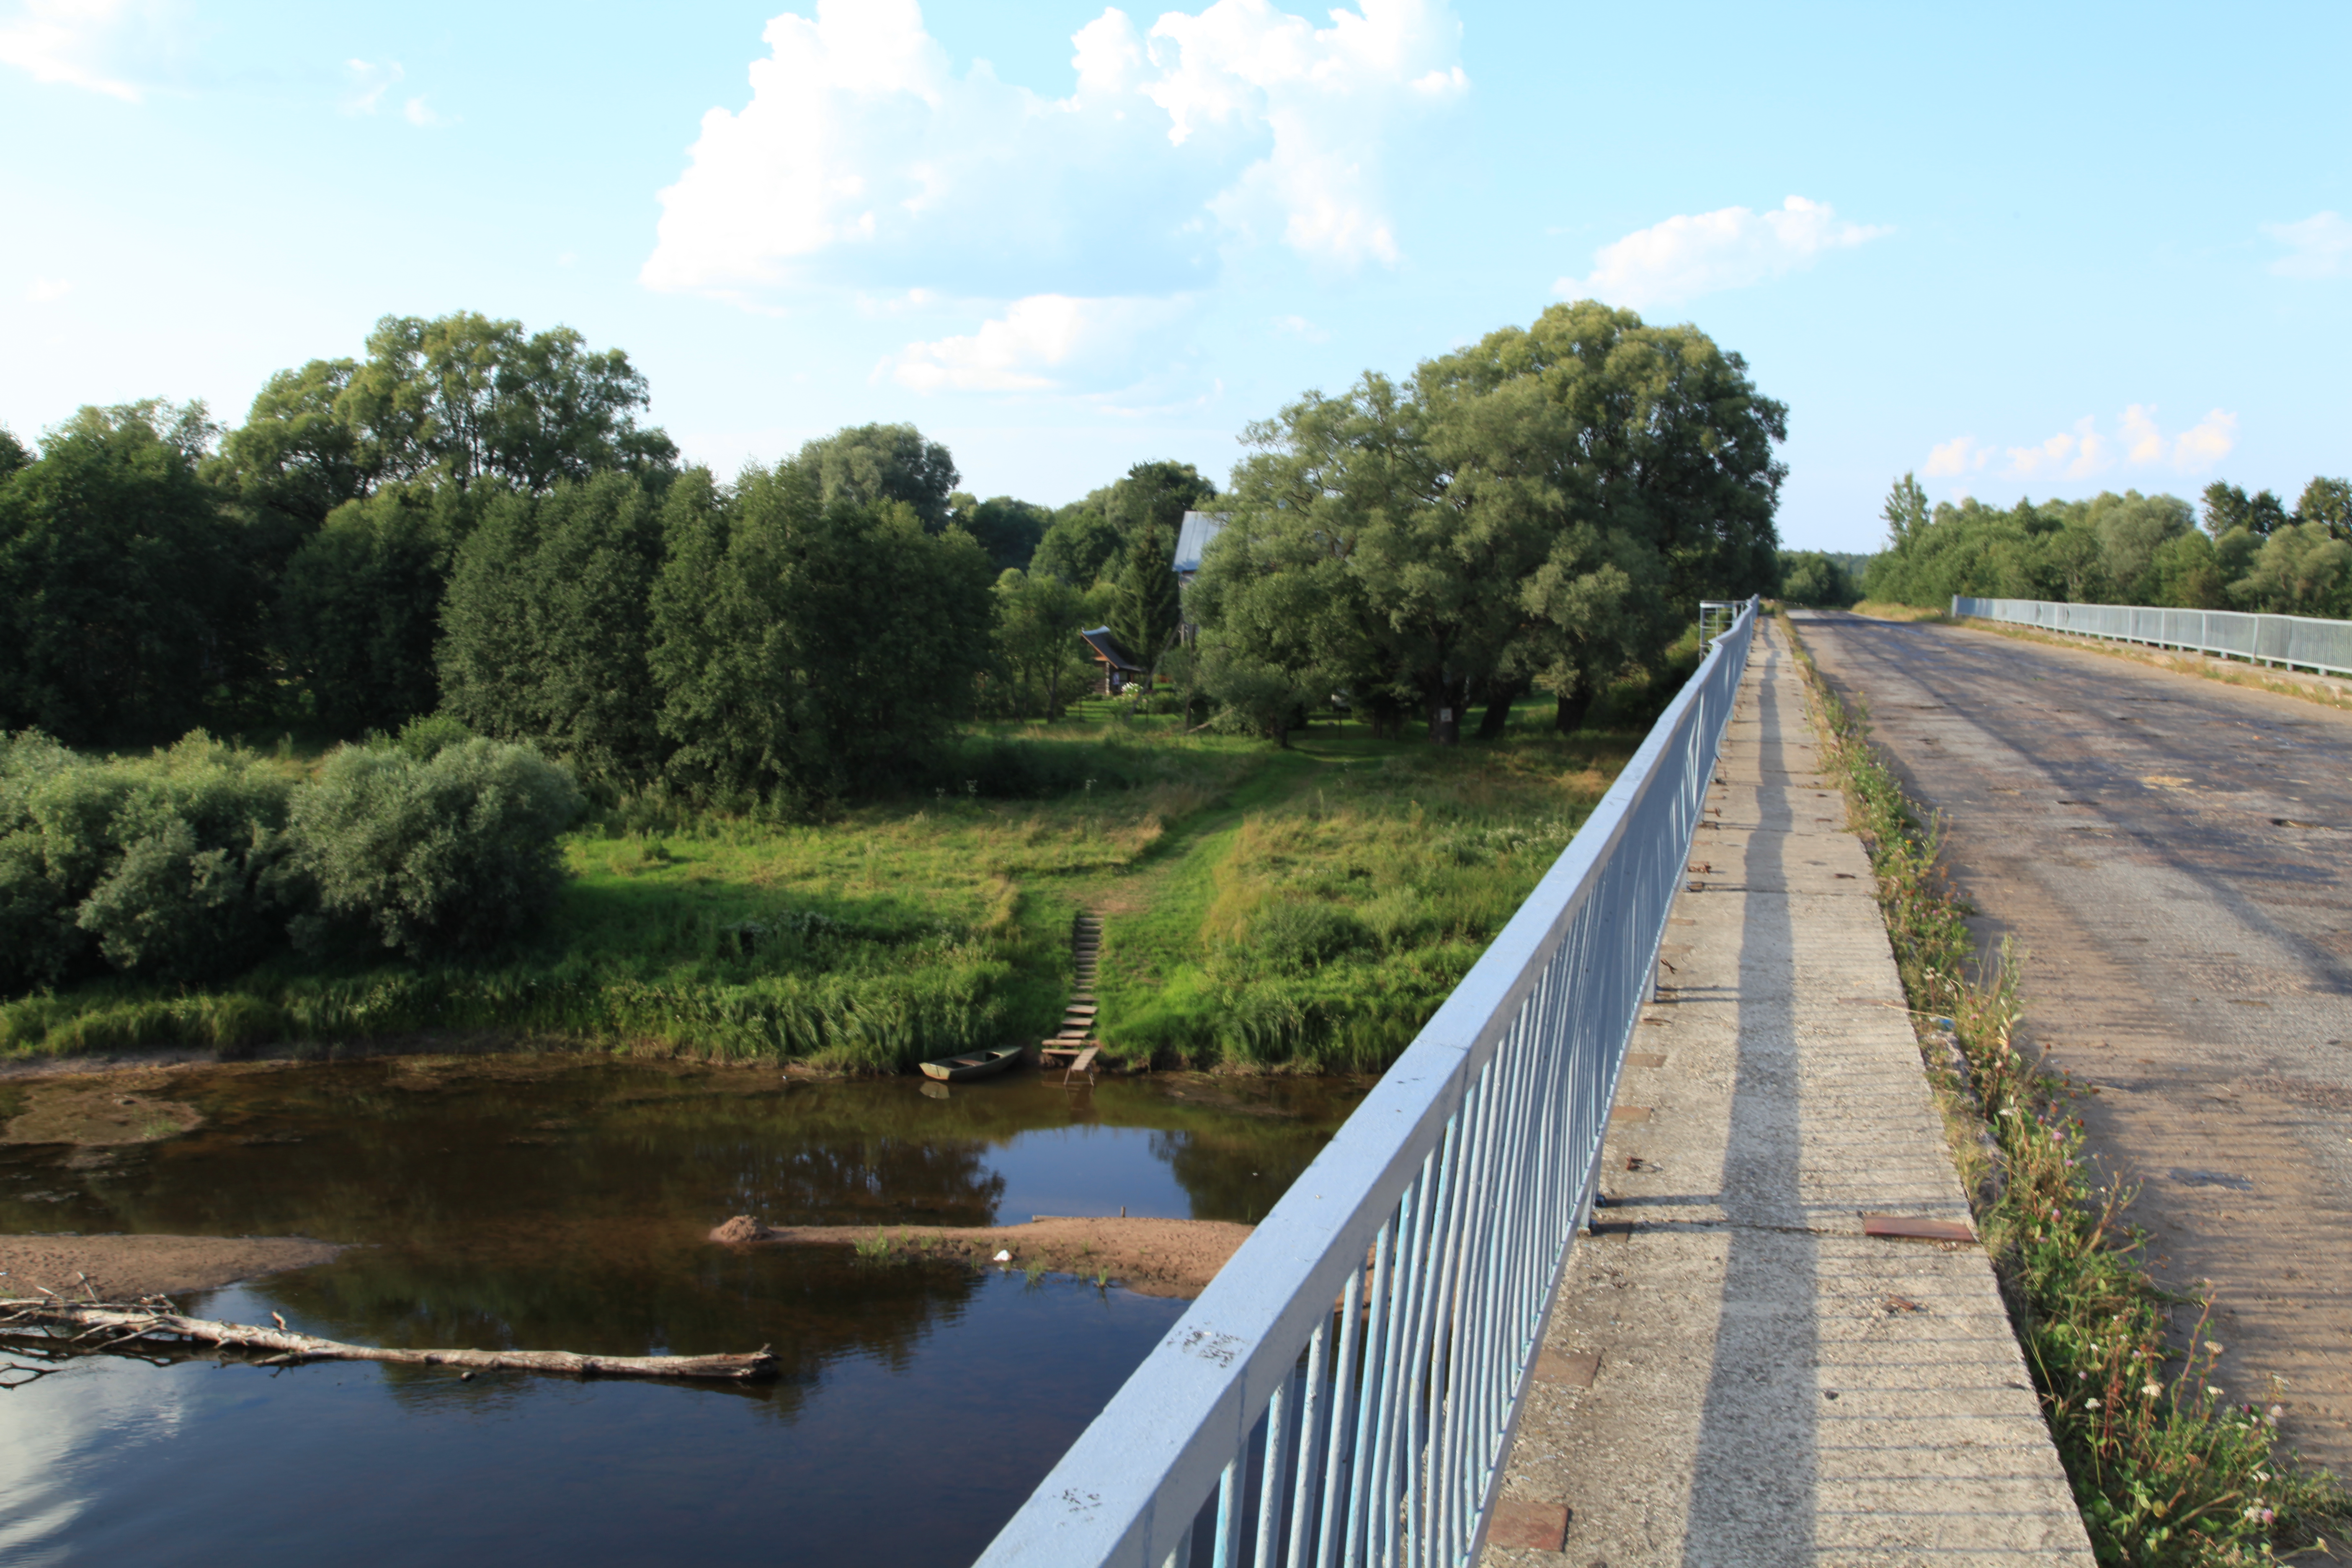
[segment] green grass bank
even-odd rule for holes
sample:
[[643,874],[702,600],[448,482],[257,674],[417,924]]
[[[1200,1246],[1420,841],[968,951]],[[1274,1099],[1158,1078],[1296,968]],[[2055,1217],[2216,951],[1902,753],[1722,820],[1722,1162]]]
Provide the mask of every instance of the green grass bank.
[[1525,703],[1504,736],[1445,751],[1326,721],[1298,733],[1286,750],[1248,738],[1179,734],[1171,721],[1080,714],[1062,723],[981,726],[967,733],[946,776],[816,823],[693,812],[655,798],[611,803],[562,840],[566,877],[551,918],[527,941],[476,960],[265,963],[227,984],[189,988],[101,979],[0,1003],[0,1058],[148,1050],[322,1053],[363,1046],[433,1050],[516,1038],[884,1072],[982,1042],[1034,1040],[1049,1030],[1070,987],[1069,922],[1084,908],[1105,919],[1102,1039],[1117,1063],[1306,1071],[1376,1069],[1395,1056],[1549,867],[1638,742],[1653,693],[1622,689],[1600,721],[1620,726],[1562,739],[1549,734],[1549,701]]

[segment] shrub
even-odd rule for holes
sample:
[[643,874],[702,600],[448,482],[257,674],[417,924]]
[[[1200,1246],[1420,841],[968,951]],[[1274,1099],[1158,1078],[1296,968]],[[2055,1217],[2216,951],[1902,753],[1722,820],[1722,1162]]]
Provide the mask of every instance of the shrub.
[[545,915],[563,878],[555,839],[581,813],[583,800],[569,774],[528,748],[478,739],[445,747],[422,760],[398,750],[344,747],[332,755],[315,785],[296,797],[291,826],[296,862],[315,889],[319,916],[303,921],[298,935],[305,947],[324,946],[338,934],[361,931],[414,958],[477,952],[504,945]]
[[285,918],[301,902],[301,889],[287,876],[284,829],[292,782],[254,754],[195,732],[170,750],[142,758],[88,762],[29,731],[8,741],[0,752],[0,984],[13,989],[56,982],[100,959],[119,971],[165,980],[197,981],[231,974],[258,961],[283,939]]
[[419,762],[428,761],[446,748],[476,738],[475,732],[461,720],[447,713],[431,713],[410,720],[399,731],[394,742],[399,751]]

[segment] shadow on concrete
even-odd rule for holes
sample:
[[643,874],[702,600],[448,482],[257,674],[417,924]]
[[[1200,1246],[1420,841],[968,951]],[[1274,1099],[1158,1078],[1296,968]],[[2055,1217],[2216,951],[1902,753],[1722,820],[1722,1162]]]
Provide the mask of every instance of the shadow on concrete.
[[[1763,1226],[1801,1227],[1807,1223],[1800,1189],[1800,1135],[1794,1018],[1793,933],[1789,898],[1759,892],[1748,897],[1742,937],[1738,1058],[1729,1145],[1722,1186],[1730,1228],[1719,1328],[1702,1415],[1683,1560],[1687,1568],[1728,1568],[1810,1562],[1814,1554],[1816,1483],[1817,1242],[1811,1236]],[[1745,881],[1752,889],[1787,888],[1784,846],[1794,818],[1786,791],[1759,790],[1759,832],[1750,839]],[[1786,764],[1771,676],[1789,655],[1777,640],[1759,637],[1762,679],[1749,688],[1759,706],[1759,784],[1767,785],[1785,776]]]

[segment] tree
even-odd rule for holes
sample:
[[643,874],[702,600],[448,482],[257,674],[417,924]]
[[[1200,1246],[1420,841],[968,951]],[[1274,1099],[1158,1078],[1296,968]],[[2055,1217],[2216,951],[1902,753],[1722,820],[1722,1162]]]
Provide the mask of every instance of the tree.
[[2242,488],[2217,480],[2208,485],[2203,492],[2205,527],[2216,540],[2233,529],[2242,529],[2258,537],[2265,537],[2290,520],[2284,507],[2274,493],[2265,489],[2250,498]]
[[1649,328],[1635,315],[1587,302],[1549,309],[1529,329],[1509,328],[1420,366],[1409,390],[1370,374],[1340,398],[1312,394],[1247,433],[1255,453],[1237,468],[1227,531],[1209,554],[1191,601],[1209,639],[1241,668],[1286,670],[1307,689],[1340,690],[1381,730],[1409,705],[1423,710],[1432,740],[1451,744],[1472,701],[1485,705],[1484,733],[1497,731],[1514,697],[1532,683],[1554,690],[1564,724],[1610,674],[1662,648],[1675,607],[1762,589],[1773,583],[1778,548],[1772,520],[1783,471],[1772,450],[1785,434],[1785,409],[1757,394],[1741,362],[1691,328]]
[[359,362],[345,358],[312,361],[299,369],[275,372],[254,400],[244,425],[226,435],[219,454],[208,467],[206,477],[258,515],[277,522],[288,538],[289,550],[320,528],[338,507],[368,495],[380,478],[384,463],[370,449],[342,405]]
[[228,436],[210,476],[246,506],[297,523],[296,542],[320,525],[334,508],[386,484],[447,481],[462,488],[488,478],[532,494],[608,469],[656,474],[675,465],[677,450],[661,428],[639,426],[635,415],[649,402],[646,384],[622,350],[590,351],[580,332],[562,326],[527,337],[520,322],[462,312],[434,319],[386,316],[368,337],[364,360],[320,360],[271,376],[240,428]]
[[1171,552],[1185,511],[1198,508],[1216,496],[1216,487],[1190,464],[1169,460],[1135,463],[1126,475],[1109,488],[1102,507],[1108,522],[1118,533],[1125,548],[1130,552],[1148,531],[1156,529]]
[[1087,500],[1058,510],[1042,535],[1030,566],[1031,573],[1051,574],[1076,588],[1088,588],[1101,579],[1111,563],[1120,559],[1123,542],[1100,505],[1090,496]]
[[2341,617],[2352,613],[2352,544],[2333,536],[2325,523],[2314,522],[2280,526],[2266,536],[2243,577],[2229,584],[2229,597],[2241,607],[2280,614]]
[[1781,558],[1781,582],[1779,595],[1784,602],[1802,605],[1843,608],[1853,604],[1857,596],[1845,571],[1836,560],[1819,551],[1785,552]]
[[1546,561],[1522,584],[1518,603],[1530,617],[1512,661],[1555,698],[1555,732],[1571,734],[1581,727],[1598,696],[1619,672],[1657,661],[1673,634],[1673,619],[1665,610],[1662,564],[1654,552],[1624,535],[1611,534],[1590,523],[1580,523],[1556,535]]
[[1123,643],[1151,671],[1175,637],[1181,612],[1178,584],[1172,566],[1172,538],[1162,535],[1156,521],[1147,520],[1143,531],[1128,551],[1126,563],[1116,584],[1110,623]]
[[222,511],[196,472],[211,427],[201,405],[173,405],[152,401],[110,408],[85,408],[45,439],[40,457],[0,478],[0,730],[36,726],[71,744],[151,742],[177,737],[198,723],[217,691],[252,680],[259,669],[263,585],[248,531]]
[[2301,523],[2324,525],[2336,539],[2352,541],[2352,479],[2313,478],[2303,491],[2295,510],[2294,520]]
[[871,507],[896,500],[911,508],[929,532],[942,532],[954,519],[951,498],[960,477],[948,448],[925,438],[915,426],[870,424],[844,429],[803,445],[798,461],[816,480],[823,503]]
[[669,555],[653,594],[653,671],[661,694],[660,730],[676,749],[669,771],[689,791],[717,799],[774,797],[803,805],[880,788],[928,763],[951,724],[969,712],[974,675],[988,664],[992,604],[990,565],[976,542],[958,527],[934,535],[905,501],[824,503],[819,476],[800,461],[746,469],[730,499],[682,482],[670,506]]
[[1881,514],[1888,526],[1888,536],[1891,547],[1899,549],[1929,521],[1930,512],[1927,497],[1913,473],[1906,471],[1890,490]]
[[1030,711],[1029,694],[1041,691],[1043,714],[1049,721],[1061,716],[1064,689],[1077,690],[1086,667],[1076,632],[1090,622],[1089,596],[1049,574],[1028,574],[1011,567],[1001,574],[995,585],[995,644],[1000,663],[1013,674],[1021,695],[1020,710]]
[[316,719],[337,735],[352,740],[371,730],[395,731],[413,718],[431,712],[441,700],[436,659],[443,597],[457,543],[470,531],[463,520],[473,510],[465,494],[449,487],[393,486],[341,505],[289,562],[278,585],[277,639],[288,675],[309,695]]
[[[1460,515],[1445,554],[1467,585],[1482,578],[1524,585],[1544,563],[1553,563],[1553,588],[1521,587],[1519,608],[1558,595],[1558,584],[1586,579],[1577,614],[1612,617],[1619,630],[1591,641],[1650,653],[1663,644],[1654,614],[1594,597],[1645,591],[1653,610],[1672,605],[1692,615],[1700,597],[1727,598],[1768,589],[1777,578],[1777,538],[1773,520],[1784,471],[1772,448],[1786,437],[1786,407],[1757,394],[1740,355],[1726,353],[1694,327],[1649,327],[1636,314],[1588,301],[1549,308],[1529,329],[1508,328],[1419,367],[1415,393],[1429,410],[1429,452],[1446,475],[1444,505]],[[1436,693],[1438,712],[1458,712],[1486,673],[1488,732],[1499,728],[1514,670],[1538,663],[1525,645],[1532,626],[1506,626],[1498,615],[1478,626],[1453,658],[1467,668],[1452,693]],[[1556,656],[1544,661],[1557,684],[1567,673]],[[1469,603],[1485,604],[1489,595],[1472,587]]]
[[998,570],[1029,568],[1053,514],[1048,509],[1003,495],[982,501],[961,491],[950,498],[953,521],[973,535]]
[[652,585],[663,563],[662,510],[647,486],[633,476],[607,472],[583,483],[562,483],[543,497],[495,496],[457,555],[443,609],[439,668],[446,710],[485,736],[537,742],[571,762],[583,776],[621,788],[641,787],[657,773],[666,750],[656,722],[658,699],[649,665]]
[[1227,528],[1212,546],[1185,597],[1188,613],[1200,624],[1203,685],[1216,700],[1232,707],[1243,689],[1269,703],[1264,671],[1277,670],[1298,688],[1340,691],[1381,734],[1397,729],[1428,661],[1431,606],[1389,602],[1385,585],[1405,572],[1433,530],[1440,480],[1423,439],[1423,412],[1392,380],[1370,372],[1341,397],[1312,393],[1244,432],[1253,452],[1235,470]]

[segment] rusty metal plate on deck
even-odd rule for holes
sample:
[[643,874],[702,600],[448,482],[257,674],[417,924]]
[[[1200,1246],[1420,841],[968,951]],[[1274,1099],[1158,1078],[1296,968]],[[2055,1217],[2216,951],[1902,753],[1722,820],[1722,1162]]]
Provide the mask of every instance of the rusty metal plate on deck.
[[1521,1498],[1505,1497],[1497,1500],[1487,1535],[1488,1546],[1557,1552],[1563,1550],[1570,1512],[1566,1505]]
[[1977,1238],[1969,1226],[1963,1222],[1934,1219],[1926,1217],[1881,1214],[1864,1214],[1864,1235],[1870,1237],[1956,1242],[1974,1242]]
[[1602,1358],[1599,1352],[1564,1352],[1543,1351],[1538,1356],[1531,1373],[1534,1381],[1561,1387],[1581,1389],[1592,1387]]

